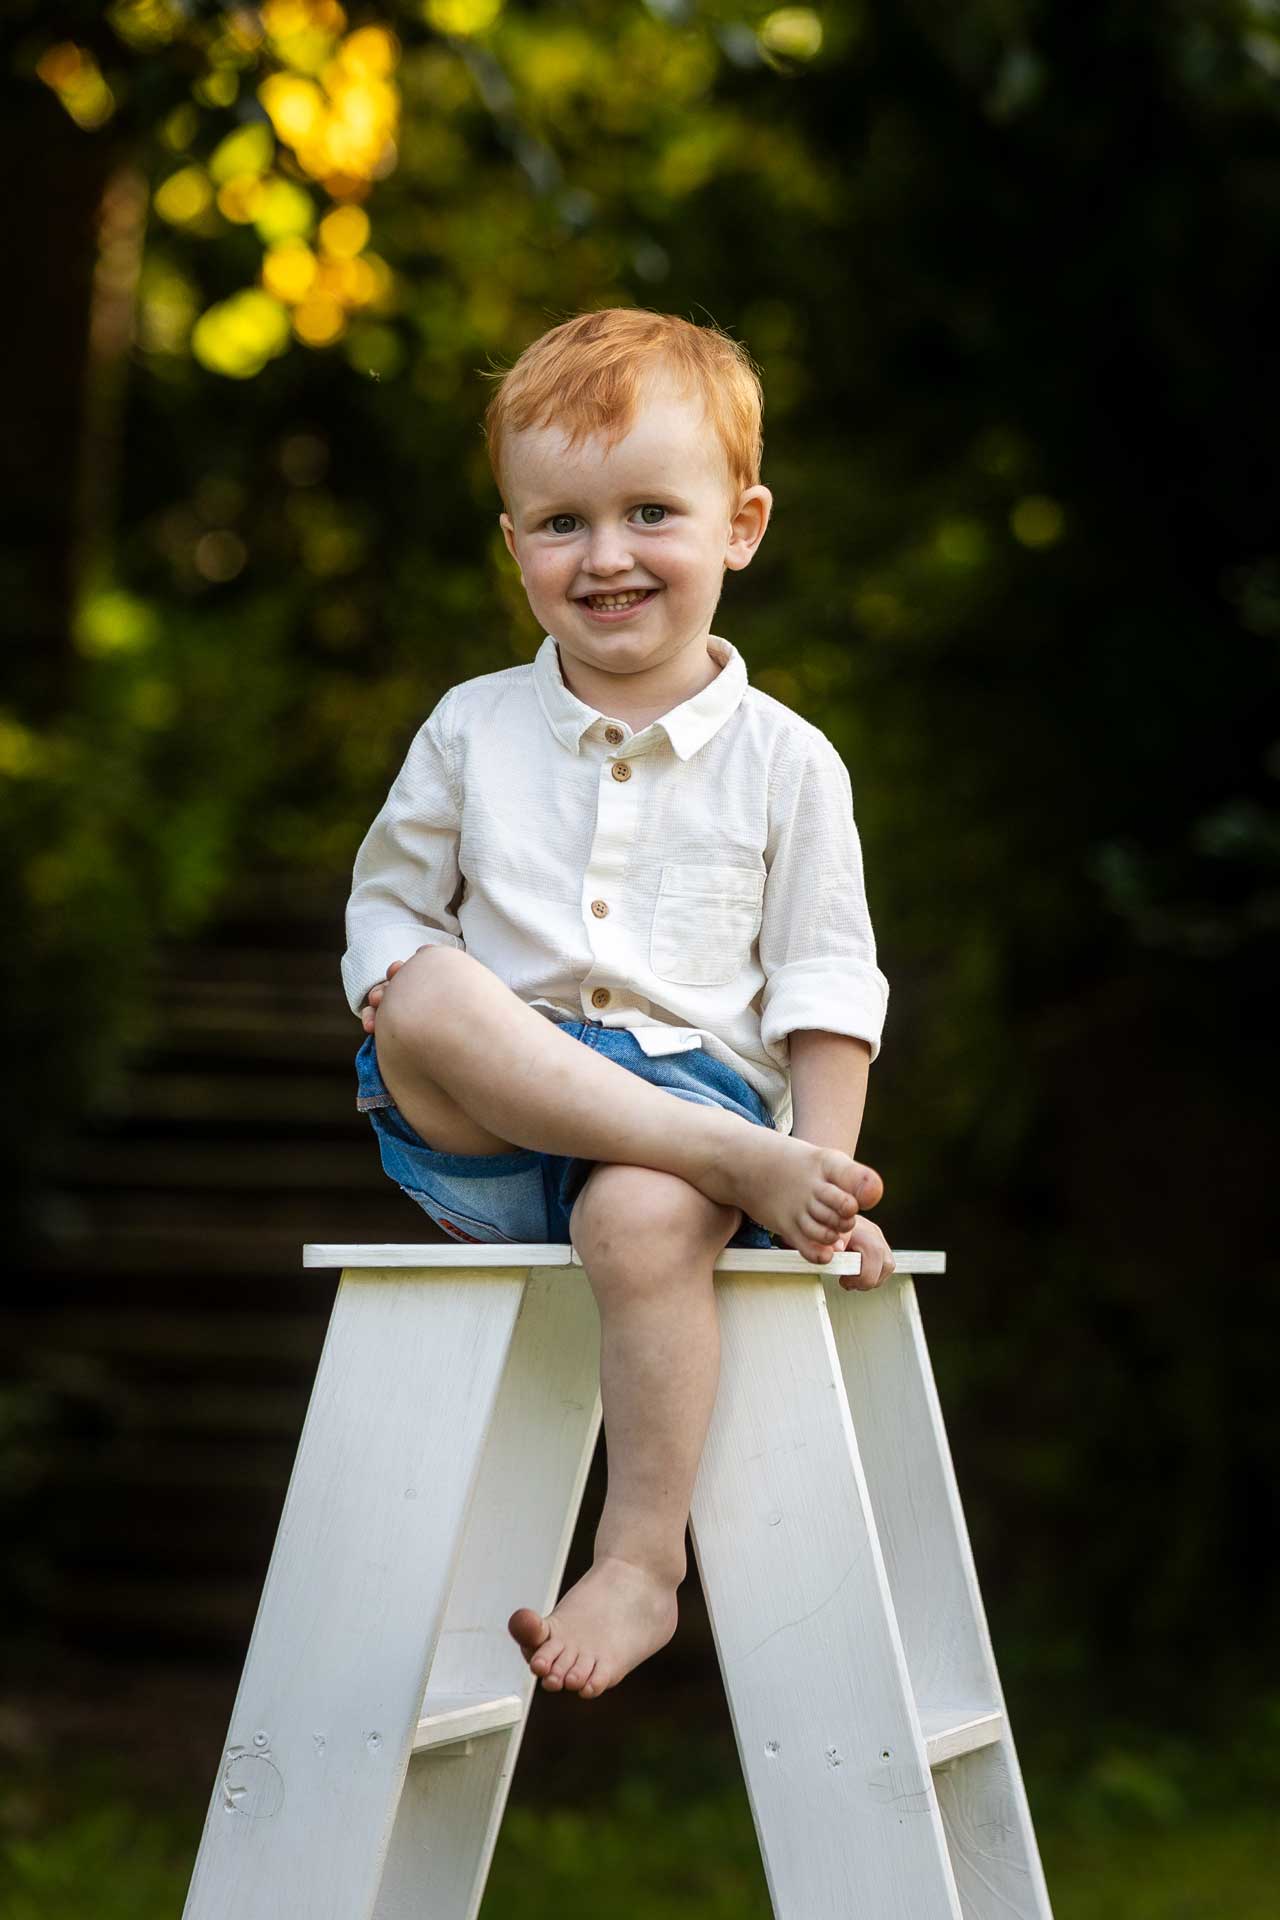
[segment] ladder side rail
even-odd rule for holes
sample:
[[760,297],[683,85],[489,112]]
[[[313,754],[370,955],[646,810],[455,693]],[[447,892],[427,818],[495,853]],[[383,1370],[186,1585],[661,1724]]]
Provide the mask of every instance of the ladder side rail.
[[958,1897],[820,1280],[765,1273],[719,1277],[722,1378],[693,1496],[693,1540],[776,1920],[962,1920]]
[[924,1718],[994,1709],[1002,1716],[999,1741],[945,1762],[935,1773],[937,1790],[965,1919],[1052,1920],[1048,1894],[1011,1731],[914,1284],[908,1276],[893,1276],[879,1289],[863,1294],[828,1285],[828,1302],[840,1366],[864,1461],[877,1530],[917,1705]]
[[521,1696],[525,1709],[518,1723],[505,1731],[415,1755],[409,1768],[375,1911],[375,1920],[472,1920],[479,1911],[527,1718],[539,1682],[505,1627],[510,1614],[521,1603],[547,1614],[556,1601],[600,1427],[599,1316],[581,1266],[571,1270],[532,1269],[496,1403],[446,1614],[427,1684],[426,1698]]
[[186,1920],[366,1920],[372,1910],[492,1410],[520,1306],[525,1276],[507,1271],[416,1279],[401,1272],[344,1272],[340,1282],[185,1906]]

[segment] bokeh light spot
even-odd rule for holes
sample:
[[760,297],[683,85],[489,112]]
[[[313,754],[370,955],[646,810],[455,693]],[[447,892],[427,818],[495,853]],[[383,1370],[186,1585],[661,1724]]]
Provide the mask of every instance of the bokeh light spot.
[[368,242],[370,231],[369,218],[361,207],[349,205],[333,210],[321,220],[319,228],[319,242],[326,252],[338,258],[350,258],[360,253]]
[[934,535],[934,543],[937,554],[947,565],[968,569],[980,566],[987,558],[989,547],[987,532],[981,521],[971,516],[955,516],[940,523]]
[[786,7],[768,14],[756,29],[759,43],[767,52],[794,60],[810,60],[816,56],[823,44],[823,29],[819,17],[812,9],[803,7]]
[[61,42],[47,49],[36,65],[37,76],[56,93],[64,108],[77,125],[86,130],[93,130],[105,124],[114,113],[116,101],[92,53],[69,42]]
[[73,629],[77,650],[89,657],[104,658],[141,651],[151,645],[158,636],[159,624],[154,610],[149,603],[123,588],[91,590],[81,602],[75,614]]
[[491,28],[502,11],[503,0],[424,0],[423,13],[428,23],[442,33],[462,37],[477,35]]
[[1043,495],[1027,495],[1017,502],[1010,514],[1010,525],[1016,540],[1030,549],[1043,549],[1055,544],[1063,535],[1065,520],[1063,508],[1058,501]]
[[15,779],[28,778],[39,771],[42,758],[38,736],[10,714],[0,713],[0,776]]
[[165,180],[156,191],[154,198],[155,211],[171,225],[184,225],[196,220],[208,210],[213,200],[213,188],[203,167],[193,164],[180,169]]
[[268,244],[290,238],[304,238],[312,232],[316,218],[315,204],[306,190],[294,181],[276,177],[263,182],[263,191],[254,219],[256,229],[262,239]]
[[193,555],[194,565],[202,577],[212,583],[221,584],[235,578],[243,569],[248,557],[246,545],[239,535],[229,529],[215,529],[207,532],[197,541]]
[[193,355],[210,370],[231,378],[250,378],[260,371],[269,359],[285,350],[290,335],[285,308],[266,291],[247,289],[206,310],[195,323],[191,339]]
[[297,336],[308,346],[319,347],[330,345],[340,337],[345,329],[346,319],[342,306],[335,300],[325,295],[318,295],[302,302],[293,312],[292,323]]
[[262,269],[263,286],[277,299],[292,306],[306,297],[316,280],[317,262],[311,250],[300,241],[287,241],[269,249],[264,257]]
[[219,143],[208,162],[208,169],[213,179],[221,184],[242,175],[261,175],[269,170],[275,158],[275,142],[270,128],[259,121],[236,130]]
[[263,200],[264,188],[261,178],[254,174],[243,174],[224,183],[218,190],[216,198],[218,208],[225,218],[236,224],[248,224],[254,221]]

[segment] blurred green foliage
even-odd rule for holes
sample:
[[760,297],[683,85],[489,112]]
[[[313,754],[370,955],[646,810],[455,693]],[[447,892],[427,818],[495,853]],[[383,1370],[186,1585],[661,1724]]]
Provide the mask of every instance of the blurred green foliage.
[[[754,681],[822,726],[850,764],[891,1008],[863,1146],[890,1178],[883,1219],[897,1245],[947,1245],[953,1277],[929,1291],[928,1321],[1007,1678],[1039,1689],[1048,1716],[1102,1686],[1172,1718],[1252,1687],[1279,1625],[1274,1570],[1273,1092],[1266,1062],[1280,909],[1276,691],[1280,606],[1274,340],[1280,333],[1280,20],[1259,0],[1125,0],[1068,9],[1015,0],[836,0],[819,11],[693,0],[438,0],[344,12],[329,0],[258,9],[20,5],[6,129],[13,178],[38,149],[47,189],[13,208],[45,277],[43,299],[10,314],[19,364],[0,573],[14,632],[0,691],[0,805],[13,854],[0,873],[11,1161],[39,1171],[145,1014],[138,964],[156,938],[198,929],[246,869],[338,884],[417,724],[452,681],[531,658],[540,639],[501,543],[479,424],[490,369],[578,308],[636,302],[728,325],[762,365],[773,526],[748,577],[730,579],[716,625],[743,649]],[[340,49],[363,31],[384,141],[342,167],[316,145],[358,63]],[[69,343],[87,371],[66,400]]]
[[[706,1751],[691,1778],[687,1742],[655,1731],[641,1741],[631,1770],[602,1802],[530,1804],[517,1782],[498,1843],[482,1911],[485,1920],[594,1920],[602,1911],[629,1920],[767,1920],[770,1908],[747,1798],[730,1755]],[[1264,1920],[1274,1911],[1274,1768],[1259,1778],[1257,1741],[1264,1716],[1258,1714],[1244,1741],[1221,1753],[1208,1781],[1202,1755],[1105,1753],[1073,1782],[1031,1776],[1029,1783],[1046,1873],[1058,1920]],[[168,1919],[184,1900],[205,1808],[163,1795],[142,1799],[99,1767],[48,1784],[0,1780],[0,1898],[7,1920]]]

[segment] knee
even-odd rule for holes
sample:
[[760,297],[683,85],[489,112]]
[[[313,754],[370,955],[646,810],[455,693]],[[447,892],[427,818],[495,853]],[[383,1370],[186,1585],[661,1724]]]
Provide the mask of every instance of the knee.
[[708,1247],[718,1252],[734,1234],[743,1217],[740,1209],[713,1201],[678,1176],[660,1170],[623,1164],[604,1164],[594,1168],[571,1211],[570,1238],[588,1270],[594,1257],[598,1269],[606,1266],[624,1268],[636,1277],[679,1276],[679,1257]]
[[378,1047],[398,1048],[419,1038],[437,1023],[467,969],[478,964],[460,949],[433,943],[418,950],[389,980],[376,1014],[376,1036]]

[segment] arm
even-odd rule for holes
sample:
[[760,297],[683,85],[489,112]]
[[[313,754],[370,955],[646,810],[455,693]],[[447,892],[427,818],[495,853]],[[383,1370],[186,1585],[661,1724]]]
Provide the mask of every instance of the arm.
[[352,891],[346,911],[347,950],[342,963],[343,981],[351,1011],[361,1016],[366,1031],[373,1031],[368,1006],[377,1006],[373,991],[389,978],[396,962],[404,962],[425,944],[464,945],[455,907],[461,882],[458,860],[461,819],[450,766],[448,728],[450,695],[446,695],[416,735],[401,771],[356,855]]
[[790,1034],[791,1080],[794,1115],[792,1135],[817,1145],[834,1147],[854,1158],[866,1100],[871,1050],[867,1040],[822,1030],[802,1029]]
[[[810,739],[805,754],[783,770],[771,792],[769,866],[759,952],[767,978],[762,1003],[762,1037],[768,1051],[790,1070],[793,1136],[854,1156],[863,1116],[870,1064],[878,1052],[888,996],[888,983],[877,965],[848,772],[826,738]],[[866,1291],[895,1269],[880,1227],[860,1214],[850,1232],[837,1240],[834,1248],[862,1254],[862,1274],[841,1277],[841,1286]]]
[[783,1070],[792,1067],[788,1038],[802,1030],[866,1042],[869,1062],[877,1056],[888,998],[888,983],[876,963],[876,948],[865,893],[860,842],[855,825],[849,775],[831,743],[817,732],[799,739],[770,778],[767,870],[758,952],[765,979],[761,997],[761,1039],[766,1050]]
[[[822,1030],[802,1029],[790,1034],[792,1095],[794,1112],[793,1136],[821,1146],[831,1146],[854,1157],[866,1098],[871,1049],[868,1041]],[[860,1213],[851,1230],[836,1241],[834,1250],[859,1252],[863,1268],[858,1276],[841,1276],[840,1284],[848,1290],[871,1290],[896,1269],[891,1251],[880,1227]]]

